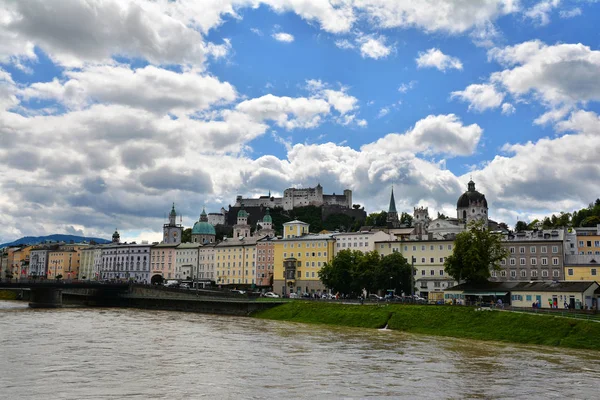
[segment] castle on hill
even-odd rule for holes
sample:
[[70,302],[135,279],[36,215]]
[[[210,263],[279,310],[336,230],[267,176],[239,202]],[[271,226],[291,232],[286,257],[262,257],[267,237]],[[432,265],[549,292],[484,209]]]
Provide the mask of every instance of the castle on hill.
[[342,195],[330,194],[323,194],[323,188],[319,183],[315,188],[289,188],[284,190],[283,197],[273,197],[270,193],[266,196],[261,196],[258,198],[243,198],[240,194],[236,198],[236,202],[234,207],[265,207],[274,208],[278,207],[287,210],[293,210],[294,208],[308,206],[322,206],[326,205],[339,206],[343,208],[352,208],[352,191],[348,189],[344,190]]

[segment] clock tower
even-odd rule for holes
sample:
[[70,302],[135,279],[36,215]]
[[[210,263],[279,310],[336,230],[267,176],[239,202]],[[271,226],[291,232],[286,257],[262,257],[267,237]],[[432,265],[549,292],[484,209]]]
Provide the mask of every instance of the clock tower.
[[174,202],[172,208],[169,214],[169,223],[163,225],[163,239],[162,243],[169,244],[180,244],[182,235],[183,229],[182,225],[176,223],[176,219],[177,215],[175,209]]

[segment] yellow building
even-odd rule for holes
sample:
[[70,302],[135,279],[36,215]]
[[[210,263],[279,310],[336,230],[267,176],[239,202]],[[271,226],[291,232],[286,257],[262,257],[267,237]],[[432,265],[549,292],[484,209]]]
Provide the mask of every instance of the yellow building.
[[335,240],[332,234],[308,234],[309,225],[300,221],[292,221],[284,224],[284,239],[273,239],[274,249],[274,267],[273,290],[277,293],[285,294],[293,292],[298,293],[306,293],[325,292],[326,288],[319,279],[318,272],[325,264],[333,259],[335,246]]
[[215,274],[214,279],[217,285],[250,285],[255,284],[256,268],[256,244],[258,237],[239,237],[234,238],[228,238],[214,246],[214,254]]
[[578,251],[579,255],[591,255],[600,256],[600,223],[595,227],[583,227],[575,228],[576,232],[577,242]]
[[564,275],[566,281],[595,281],[600,282],[600,278],[599,274],[600,270],[600,255],[567,255],[565,258]]
[[24,246],[24,247],[9,249],[8,256],[8,266],[13,274],[13,278],[24,279],[28,277],[29,273],[29,264],[30,252],[33,246]]
[[58,249],[49,251],[48,256],[48,279],[56,279],[57,276],[61,275],[63,279],[68,280],[77,279],[80,266],[80,253],[78,250],[82,248],[79,246],[69,245]]
[[390,241],[376,242],[375,246],[375,250],[384,256],[397,252],[401,253],[410,263],[414,260],[415,274],[415,293],[431,301],[442,301],[445,289],[454,285],[456,281],[445,273],[444,268],[445,259],[452,254],[454,245],[453,240],[416,240],[414,241],[406,240],[404,241]]

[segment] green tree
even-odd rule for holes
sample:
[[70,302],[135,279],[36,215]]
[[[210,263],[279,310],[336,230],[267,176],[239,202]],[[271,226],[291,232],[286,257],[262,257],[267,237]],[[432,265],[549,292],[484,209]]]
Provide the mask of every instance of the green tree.
[[410,214],[403,212],[402,211],[400,220],[401,224],[404,224],[409,227],[412,227],[413,220],[413,216],[410,215]]
[[447,219],[447,216],[445,214],[438,212],[437,214],[437,218],[439,219],[443,219],[443,220]]
[[364,256],[360,251],[354,250],[342,250],[335,256],[330,263],[325,263],[323,267],[318,272],[319,278],[324,285],[334,291],[344,293],[351,293],[356,291],[355,288],[356,282],[355,281],[356,268],[361,263]]
[[360,261],[356,266],[354,276],[354,280],[353,292],[359,293],[363,288],[370,292],[376,292],[379,288],[378,277],[377,273],[381,259],[381,255],[376,251],[371,251],[364,254]]
[[598,224],[600,224],[600,217],[595,215],[586,218],[582,221],[580,226],[585,227],[594,227]]
[[404,256],[400,253],[396,252],[383,257],[381,259],[378,267],[376,273],[377,284],[378,288],[393,290],[398,294],[402,293],[411,293],[412,276],[411,272],[412,268]]
[[495,270],[500,270],[500,261],[508,256],[508,252],[502,245],[500,235],[491,233],[485,226],[482,221],[477,221],[470,224],[468,230],[457,235],[454,244],[453,254],[448,257],[444,264],[445,272],[459,281],[464,280],[469,283],[476,282],[484,282],[488,280],[490,276],[490,269]]
[[374,226],[383,227],[387,226],[387,212],[383,211],[382,211],[378,213],[372,213],[367,216],[365,223],[366,226]]
[[182,233],[181,240],[182,243],[191,243],[192,239],[191,237],[192,229],[193,228],[186,228],[188,229],[184,229]]
[[516,225],[515,226],[515,230],[516,232],[528,230],[529,225],[525,222],[523,221],[517,221]]

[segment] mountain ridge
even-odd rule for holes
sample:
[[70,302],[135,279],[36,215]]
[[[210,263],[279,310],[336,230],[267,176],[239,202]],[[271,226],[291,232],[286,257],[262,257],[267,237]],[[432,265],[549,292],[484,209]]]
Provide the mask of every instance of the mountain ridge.
[[22,245],[31,245],[38,244],[42,243],[46,241],[51,242],[63,242],[68,243],[72,241],[76,243],[80,243],[84,241],[89,242],[93,240],[97,243],[100,244],[110,243],[111,241],[106,239],[64,234],[51,234],[53,235],[39,236],[26,236],[11,242],[0,244],[0,248]]

